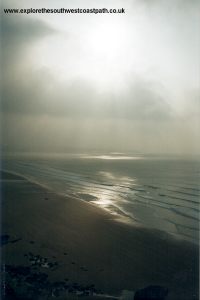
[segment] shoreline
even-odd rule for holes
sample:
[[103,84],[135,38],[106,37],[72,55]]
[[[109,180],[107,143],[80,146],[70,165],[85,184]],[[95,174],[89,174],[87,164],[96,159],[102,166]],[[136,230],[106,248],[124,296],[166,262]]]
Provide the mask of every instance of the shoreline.
[[[192,243],[172,238],[169,234],[155,230],[129,225],[116,221],[116,217],[111,215],[95,205],[80,199],[59,195],[26,180],[20,181],[19,176],[11,174],[16,177],[16,184],[12,187],[12,179],[8,180],[3,189],[3,234],[10,235],[10,241],[2,247],[5,263],[9,265],[17,265],[30,266],[30,262],[25,255],[32,253],[33,257],[37,256],[46,257],[48,262],[53,263],[55,259],[59,266],[53,271],[38,265],[39,270],[45,270],[50,281],[63,281],[66,275],[69,280],[82,286],[93,285],[104,294],[120,296],[123,290],[134,291],[154,283],[169,288],[169,300],[179,300],[198,299],[198,246]],[[11,241],[19,239],[15,244]],[[196,297],[191,296],[195,293]]]
[[199,239],[196,241],[187,235],[187,239],[184,235],[177,234],[172,232],[169,232],[155,228],[150,228],[146,227],[141,223],[139,223],[127,214],[122,210],[117,208],[118,207],[114,207],[114,210],[106,208],[98,204],[94,201],[86,200],[83,198],[73,195],[66,195],[65,193],[56,191],[47,185],[43,184],[42,184],[36,180],[30,178],[14,171],[11,171],[4,169],[0,172],[3,174],[3,173],[13,175],[17,177],[18,178],[22,178],[27,181],[39,187],[55,194],[56,195],[66,198],[70,197],[70,198],[75,200],[76,201],[80,201],[88,204],[99,209],[106,214],[108,214],[113,220],[114,221],[131,226],[134,228],[141,228],[154,231],[161,235],[169,235],[169,239],[171,238],[180,241],[193,244],[197,246],[199,246]]

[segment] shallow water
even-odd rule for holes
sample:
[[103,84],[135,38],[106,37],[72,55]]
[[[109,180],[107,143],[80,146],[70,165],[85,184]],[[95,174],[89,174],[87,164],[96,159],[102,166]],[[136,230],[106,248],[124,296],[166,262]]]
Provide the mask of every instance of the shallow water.
[[22,175],[57,192],[68,195],[72,195],[86,201],[92,202],[100,206],[114,214],[128,217],[126,220],[146,227],[159,229],[194,242],[198,244],[199,230],[199,185],[200,161],[197,159],[178,157],[163,157],[137,156],[122,154],[108,154],[98,155],[79,154],[75,155],[21,156],[10,157],[3,160],[2,168]]

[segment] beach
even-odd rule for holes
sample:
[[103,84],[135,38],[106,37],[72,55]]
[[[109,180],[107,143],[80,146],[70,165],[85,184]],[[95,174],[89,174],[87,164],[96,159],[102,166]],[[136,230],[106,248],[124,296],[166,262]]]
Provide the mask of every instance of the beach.
[[[176,239],[165,232],[154,229],[135,226],[118,221],[116,217],[91,203],[74,198],[60,195],[28,181],[22,177],[4,172],[2,176],[2,234],[3,238],[2,249],[3,274],[6,292],[9,289],[7,299],[68,299],[96,299],[107,299],[109,295],[111,299],[121,299],[126,294],[133,295],[136,290],[152,285],[159,285],[168,289],[168,300],[181,300],[198,299],[198,246],[182,239]],[[40,283],[35,278],[41,278]]]
[[1,62],[2,75],[0,79],[1,94],[0,107],[1,122],[0,139],[0,249],[1,273],[0,300],[199,300],[200,190],[200,69],[200,44],[198,39],[200,31],[200,1],[166,0],[138,0],[118,1],[80,0],[74,1],[54,0],[2,0],[1,25]]

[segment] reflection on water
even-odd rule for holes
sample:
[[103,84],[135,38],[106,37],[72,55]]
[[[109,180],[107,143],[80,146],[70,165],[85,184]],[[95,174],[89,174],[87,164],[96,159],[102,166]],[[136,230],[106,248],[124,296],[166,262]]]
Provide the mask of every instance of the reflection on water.
[[[93,160],[83,155],[39,158],[30,159],[21,157],[4,161],[4,168],[21,174],[29,179],[44,185],[57,192],[80,198],[85,201],[92,202],[113,213],[118,215],[125,216],[131,220],[147,227],[155,228],[198,242],[199,224],[199,174],[200,166],[199,161],[195,160],[159,159],[142,158],[138,159],[124,159],[125,155],[111,155],[91,156]],[[113,159],[113,157],[120,157],[121,159]]]
[[101,195],[97,195],[96,193],[96,197],[99,199],[95,201],[91,201],[93,202],[103,207],[103,208],[107,208],[112,205],[114,204],[112,203],[111,199],[107,193],[102,192],[102,194]]
[[110,160],[134,160],[143,159],[143,157],[137,156],[131,156],[115,155],[97,155],[93,156],[87,155],[83,155],[82,158],[89,159],[95,159]]

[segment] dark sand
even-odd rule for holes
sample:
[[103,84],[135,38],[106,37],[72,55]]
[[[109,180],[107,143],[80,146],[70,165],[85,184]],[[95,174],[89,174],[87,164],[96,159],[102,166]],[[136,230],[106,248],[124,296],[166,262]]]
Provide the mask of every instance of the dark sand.
[[[83,201],[57,195],[39,186],[29,182],[20,177],[3,172],[2,197],[2,209],[3,215],[2,234],[7,235],[3,237],[2,254],[2,262],[7,266],[3,271],[5,285],[9,291],[6,299],[56,299],[51,296],[52,291],[58,299],[104,299],[99,297],[89,296],[94,292],[120,296],[123,290],[133,291],[154,284],[169,288],[168,300],[187,300],[198,299],[198,246],[184,241],[176,240],[167,234],[159,231],[135,227],[116,221],[113,216],[93,205]],[[84,295],[80,298],[76,295],[78,291]],[[49,295],[45,294],[47,290],[51,290]],[[36,277],[40,283],[36,284]]]

